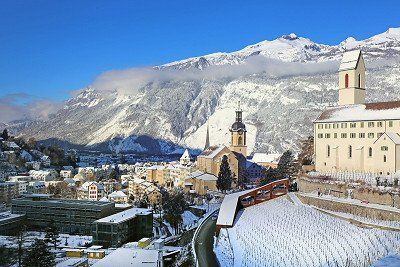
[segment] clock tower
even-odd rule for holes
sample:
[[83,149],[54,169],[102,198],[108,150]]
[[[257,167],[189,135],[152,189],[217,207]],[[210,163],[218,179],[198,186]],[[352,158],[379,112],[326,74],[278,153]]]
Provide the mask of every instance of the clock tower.
[[231,137],[231,141],[230,150],[241,154],[246,158],[247,156],[246,131],[247,133],[245,125],[242,121],[242,111],[240,107],[240,102],[238,102],[238,107],[236,111],[236,119],[231,128],[230,127]]

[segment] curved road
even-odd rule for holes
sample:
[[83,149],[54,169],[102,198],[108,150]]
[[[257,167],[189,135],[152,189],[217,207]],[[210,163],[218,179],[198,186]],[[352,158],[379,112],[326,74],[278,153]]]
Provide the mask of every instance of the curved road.
[[219,267],[219,265],[215,255],[213,251],[213,244],[214,240],[213,239],[215,231],[216,221],[212,219],[211,215],[203,224],[199,230],[195,244],[196,253],[200,267]]

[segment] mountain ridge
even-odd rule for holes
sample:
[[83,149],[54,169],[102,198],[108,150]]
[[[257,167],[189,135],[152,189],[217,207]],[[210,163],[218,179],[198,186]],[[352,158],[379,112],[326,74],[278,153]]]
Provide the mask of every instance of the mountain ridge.
[[[390,28],[385,32],[360,41],[350,37],[337,45],[332,46],[314,43],[309,39],[292,34],[286,35],[271,41],[263,41],[230,53],[216,53],[177,61],[147,69],[139,69],[109,72],[100,77],[97,81],[66,102],[64,107],[44,121],[38,121],[10,126],[25,136],[32,136],[40,140],[54,138],[90,148],[96,148],[96,145],[107,143],[107,149],[117,152],[133,151],[154,153],[154,147],[164,154],[181,152],[184,147],[200,148],[204,146],[206,124],[210,125],[210,144],[228,144],[230,139],[228,130],[230,125],[234,120],[234,112],[237,101],[241,101],[248,130],[249,151],[281,152],[289,148],[296,149],[298,140],[312,133],[311,123],[326,106],[334,104],[337,100],[337,66],[343,52],[352,49],[362,49],[367,63],[367,100],[374,101],[400,99],[398,87],[400,80],[400,71],[398,61],[400,54],[400,28]],[[140,136],[149,136],[155,140],[151,141]]]

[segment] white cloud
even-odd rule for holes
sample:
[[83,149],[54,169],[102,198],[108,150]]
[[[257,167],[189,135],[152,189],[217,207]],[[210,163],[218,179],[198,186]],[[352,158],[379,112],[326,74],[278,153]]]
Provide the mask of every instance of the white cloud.
[[231,79],[250,74],[265,73],[265,75],[271,77],[330,72],[337,70],[339,62],[335,61],[331,61],[319,63],[284,62],[277,60],[269,59],[262,56],[254,56],[247,59],[243,64],[231,65],[210,66],[203,70],[193,69],[186,70],[164,69],[157,69],[149,67],[138,68],[134,68],[123,70],[114,70],[105,72],[97,77],[91,86],[96,89],[103,92],[116,91],[120,93],[133,95],[137,93],[139,89],[149,83],[177,80],[223,79],[221,78]]
[[9,122],[14,120],[29,119],[47,119],[49,115],[57,111],[62,106],[62,102],[55,101],[44,99],[37,99],[27,94],[21,93],[16,94],[12,94],[4,96],[0,98],[0,122]]

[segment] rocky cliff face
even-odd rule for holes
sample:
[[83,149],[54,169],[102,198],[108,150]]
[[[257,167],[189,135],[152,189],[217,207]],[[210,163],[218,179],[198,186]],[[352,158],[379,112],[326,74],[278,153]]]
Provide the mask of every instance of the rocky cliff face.
[[210,128],[210,144],[228,144],[230,139],[228,129],[234,120],[236,103],[240,100],[244,113],[244,119],[248,129],[248,139],[249,151],[281,152],[289,148],[296,149],[298,140],[312,134],[312,122],[326,106],[336,104],[338,98],[337,87],[337,67],[343,51],[358,48],[363,51],[367,69],[367,102],[400,99],[399,85],[400,81],[400,28],[389,30],[365,40],[360,41],[350,38],[335,46],[317,44],[308,39],[291,34],[271,41],[264,41],[232,53],[218,53],[184,60],[144,70],[138,69],[107,73],[75,97],[66,102],[64,107],[45,121],[13,124],[24,135],[33,136],[40,140],[60,140],[68,143],[92,148],[119,151],[131,151],[147,153],[182,153],[182,147],[200,148],[204,146],[207,122]]

